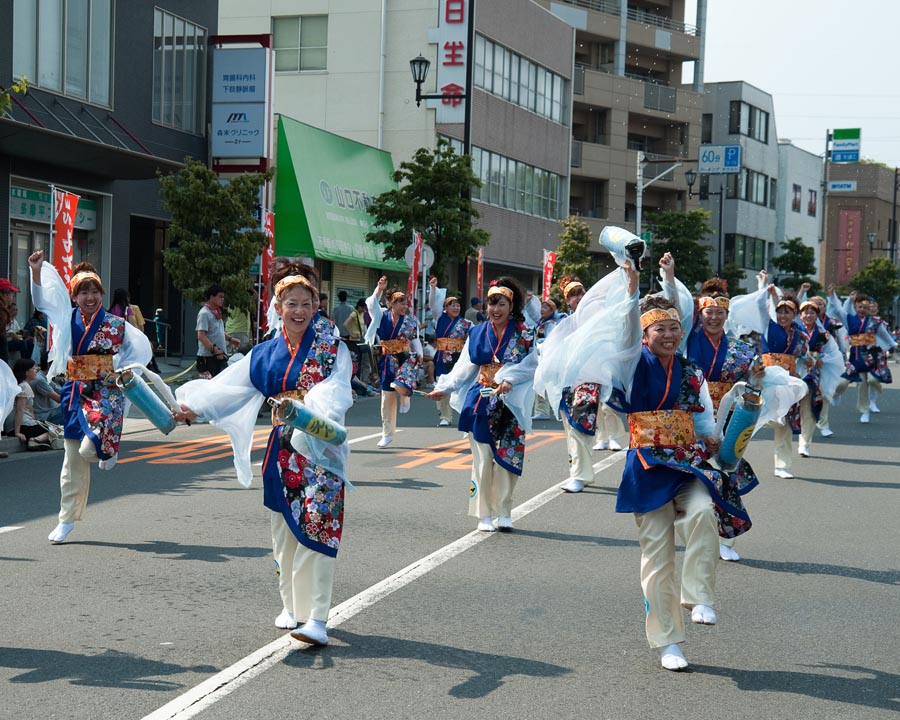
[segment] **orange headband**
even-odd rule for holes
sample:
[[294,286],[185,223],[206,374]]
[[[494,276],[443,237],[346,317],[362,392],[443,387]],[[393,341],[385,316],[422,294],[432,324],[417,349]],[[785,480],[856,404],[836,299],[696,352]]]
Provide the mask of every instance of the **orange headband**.
[[388,302],[390,305],[397,301],[406,298],[406,294],[401,291],[397,291],[390,295]]
[[487,297],[490,297],[494,295],[501,295],[507,298],[511,303],[513,302],[514,294],[512,290],[508,288],[503,286],[496,285],[490,287],[487,292]]
[[729,308],[729,299],[721,296],[718,297],[704,296],[699,298],[698,303],[698,308],[701,310],[710,307],[716,307],[728,310]]
[[99,276],[95,272],[89,271],[83,271],[74,275],[70,283],[70,290],[73,295],[77,292],[77,287],[83,282],[89,280],[96,282],[102,292],[104,291],[102,282]]
[[640,315],[640,319],[642,330],[646,330],[651,325],[658,322],[673,320],[680,323],[680,317],[677,309],[673,308],[666,309],[654,308]]
[[294,285],[302,285],[312,293],[316,293],[316,290],[307,278],[299,275],[290,275],[281,279],[275,286],[275,294],[276,298],[280,296],[284,290]]
[[792,300],[788,299],[781,299],[776,305],[776,310],[781,307],[787,305],[793,310],[795,314],[799,311],[796,303]]
[[459,303],[460,302],[459,298],[454,296],[451,296],[446,298],[443,304],[444,309],[445,308],[452,303],[455,302]]
[[817,314],[819,313],[819,307],[814,301],[808,300],[803,302],[800,306],[801,311],[807,307],[811,307],[816,310]]
[[572,281],[566,285],[563,291],[564,298],[567,299],[571,292],[579,288],[584,290],[583,284],[579,281]]

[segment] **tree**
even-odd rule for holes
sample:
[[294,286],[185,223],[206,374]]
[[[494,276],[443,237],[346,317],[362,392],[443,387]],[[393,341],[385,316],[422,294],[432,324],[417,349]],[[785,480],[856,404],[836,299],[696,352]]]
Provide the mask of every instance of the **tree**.
[[878,301],[880,308],[888,309],[892,306],[894,299],[900,292],[900,280],[898,280],[896,268],[888,258],[880,257],[871,259],[864,269],[858,273],[851,279],[849,284],[850,288],[873,297]]
[[560,300],[562,295],[558,285],[559,279],[565,276],[574,276],[579,278],[587,289],[593,285],[596,279],[591,263],[590,245],[591,241],[591,231],[587,223],[575,216],[571,216],[558,222],[563,229],[559,234],[560,242],[557,251],[557,256],[553,276],[553,295],[556,300]]
[[[672,211],[651,214],[647,221],[655,237],[650,250],[656,262],[665,252],[670,252],[675,259],[677,277],[690,289],[713,276],[713,272],[708,258],[711,248],[701,241],[712,232],[708,223],[710,212],[699,209],[690,212]],[[651,278],[655,277],[658,269],[654,263],[645,263],[645,271],[649,272]]]
[[27,91],[27,79],[23,76],[18,82],[14,84],[7,90],[0,89],[0,115],[7,113],[11,107],[12,103],[11,96],[10,98],[11,93],[15,93],[24,95]]
[[195,302],[203,302],[208,288],[216,282],[225,288],[227,304],[245,310],[253,310],[254,303],[250,293],[254,288],[250,270],[256,258],[266,246],[267,240],[254,213],[260,186],[273,175],[271,170],[265,174],[242,174],[224,183],[202,162],[187,159],[185,167],[174,175],[160,176],[160,190],[163,206],[173,214],[169,232],[171,246],[163,251],[165,266],[178,290]]
[[417,150],[411,162],[404,161],[392,177],[399,187],[381,194],[374,199],[367,211],[375,218],[373,225],[376,229],[366,234],[367,241],[383,245],[386,258],[402,259],[411,239],[412,230],[421,231],[424,241],[433,248],[435,256],[434,268],[439,272],[450,259],[460,260],[476,254],[478,248],[489,241],[489,233],[474,226],[473,221],[480,216],[471,203],[470,193],[471,187],[481,187],[480,179],[471,171],[471,157],[458,155],[446,140],[439,139],[437,147],[432,150],[424,147]]
[[772,258],[772,264],[780,273],[778,281],[779,286],[798,288],[804,283],[808,283],[812,286],[811,293],[817,292],[821,287],[816,281],[815,252],[813,248],[803,243],[802,239],[798,237],[784,241],[781,246],[782,254]]
[[724,266],[719,274],[720,278],[726,280],[729,294],[733,296],[737,294],[743,294],[744,291],[740,283],[747,277],[745,271],[734,263],[729,263]]

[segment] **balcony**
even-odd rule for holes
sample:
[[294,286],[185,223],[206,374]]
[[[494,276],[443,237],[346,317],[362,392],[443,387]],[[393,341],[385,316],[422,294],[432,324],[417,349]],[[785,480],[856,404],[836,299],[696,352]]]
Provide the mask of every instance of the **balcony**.
[[[643,10],[639,8],[627,8],[627,19],[643,24],[656,27],[671,31],[693,36],[698,36],[698,30],[696,26],[688,24]],[[608,0],[561,0],[565,3],[585,9],[599,12],[610,15],[620,16],[619,3]]]

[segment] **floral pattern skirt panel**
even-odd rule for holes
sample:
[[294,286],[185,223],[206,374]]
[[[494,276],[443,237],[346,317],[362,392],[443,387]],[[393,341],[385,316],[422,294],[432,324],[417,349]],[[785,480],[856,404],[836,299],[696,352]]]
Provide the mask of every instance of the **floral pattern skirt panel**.
[[382,386],[382,391],[394,391],[390,383],[396,383],[403,386],[411,391],[417,387],[419,363],[418,356],[414,353],[402,353],[394,355],[382,355],[379,361]]
[[118,453],[123,426],[125,399],[124,394],[120,389],[101,380],[92,381],[67,381],[61,390],[61,404],[65,429],[64,434],[67,439],[81,440],[85,436],[90,438],[100,459],[109,459]]
[[574,389],[564,388],[560,406],[561,411],[572,428],[583,434],[594,435],[597,428],[597,418],[599,410],[599,400],[601,385],[597,383],[583,383]]

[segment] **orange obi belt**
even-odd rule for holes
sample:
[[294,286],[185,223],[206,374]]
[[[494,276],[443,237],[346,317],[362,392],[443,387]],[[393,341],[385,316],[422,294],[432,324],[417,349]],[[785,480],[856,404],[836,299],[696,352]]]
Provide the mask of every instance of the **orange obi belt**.
[[436,338],[435,348],[439,351],[445,351],[455,353],[461,352],[465,344],[465,340],[460,338],[442,338]]
[[70,358],[67,364],[67,376],[69,380],[86,381],[91,381],[100,379],[106,374],[110,374],[114,372],[112,355],[89,354],[91,355],[77,355]]
[[695,442],[695,432],[691,413],[681,410],[662,410],[631,413],[628,416],[631,448],[654,447],[677,447],[690,445]]
[[876,344],[876,337],[875,333],[861,333],[857,334],[849,335],[849,342],[850,346],[870,346]]
[[[284,391],[272,397],[276,400],[287,399],[296,400],[303,403],[308,390],[304,389]],[[272,423],[273,426],[283,425],[284,424],[277,416],[277,408],[273,407],[271,415]]]
[[781,367],[788,371],[792,375],[796,374],[795,370],[796,366],[796,356],[790,354],[776,353],[766,353],[762,355],[762,363],[764,367],[776,366]]
[[716,382],[708,381],[707,383],[709,391],[715,410],[717,410],[721,401],[724,396],[733,386],[733,382]]
[[482,385],[487,387],[496,388],[497,384],[494,379],[502,364],[498,362],[494,362],[489,364],[481,366],[478,378],[478,382]]
[[410,349],[408,338],[400,338],[399,339],[389,340],[382,340],[381,342],[382,354],[392,355],[404,353],[409,353]]

